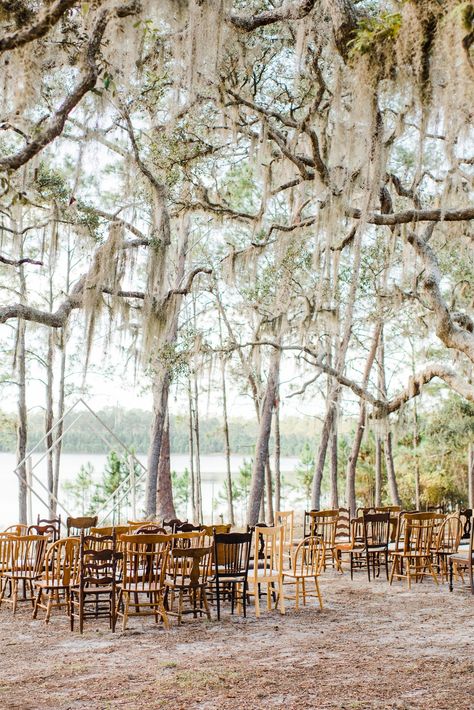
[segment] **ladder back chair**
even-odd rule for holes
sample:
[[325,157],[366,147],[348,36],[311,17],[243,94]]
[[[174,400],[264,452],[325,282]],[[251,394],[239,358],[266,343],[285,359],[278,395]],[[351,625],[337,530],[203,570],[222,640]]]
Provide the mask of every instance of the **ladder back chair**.
[[[390,522],[391,518],[390,511],[385,512],[363,513],[363,520],[365,560],[367,568],[368,581],[371,581],[370,569],[372,562],[373,576],[379,576],[380,571],[381,557],[383,556],[387,581],[389,579],[388,562],[388,549],[390,537],[390,531],[391,527]],[[352,565],[351,567],[351,579],[352,577]]]
[[[302,540],[298,545],[292,556],[291,569],[284,571],[284,584],[288,581],[295,585],[295,597],[290,597],[285,592],[285,599],[295,598],[295,609],[299,609],[300,594],[302,595],[303,605],[305,607],[307,597],[316,597],[319,602],[320,609],[324,608],[318,580],[324,563],[325,555],[324,542],[322,538],[312,536]],[[314,586],[314,591],[308,590],[307,584],[313,582]]]
[[441,582],[448,581],[448,557],[457,553],[460,543],[463,528],[458,512],[447,517],[443,522],[436,537],[435,544],[433,550],[433,554],[436,559],[436,567],[441,577]]
[[[405,513],[404,518],[404,537],[401,547],[397,539],[396,548],[392,552],[393,563],[390,578],[391,585],[394,578],[407,580],[408,588],[411,588],[411,582],[414,576],[416,582],[422,580],[424,576],[430,575],[438,586],[438,579],[433,564],[433,555],[432,550],[435,540],[436,529],[445,516],[435,513],[429,512],[425,513]],[[406,572],[403,571],[404,565]]]
[[65,605],[69,617],[70,611],[70,588],[79,582],[79,552],[80,542],[78,538],[63,538],[53,543],[46,553],[44,569],[41,579],[35,581],[34,585],[37,591],[33,613],[33,618],[36,620],[39,608],[45,610],[45,623],[49,622],[53,607],[61,608]]
[[[16,612],[18,601],[18,592],[19,582],[23,583],[25,592],[25,599],[34,604],[34,592],[33,583],[42,576],[48,538],[42,535],[25,535],[23,536],[12,536],[5,552],[7,556],[4,565],[2,576],[3,583],[0,592],[0,605],[4,601],[12,604],[13,613]],[[11,596],[6,598],[5,593],[8,583],[11,589]],[[29,596],[26,594],[28,589]]]
[[255,602],[255,609],[256,617],[260,616],[259,590],[262,585],[267,585],[267,609],[271,610],[271,594],[276,584],[277,590],[277,595],[274,606],[279,606],[280,613],[285,614],[283,587],[283,547],[284,533],[283,526],[266,527],[260,526],[255,526],[254,550],[253,565],[250,576],[253,587],[253,591]]
[[214,584],[216,593],[217,611],[217,617],[220,621],[221,593],[230,588],[231,606],[231,611],[233,615],[236,601],[239,605],[242,601],[244,618],[246,615],[246,606],[248,586],[248,575],[253,533],[252,531],[245,533],[215,533],[213,540]]
[[84,622],[85,618],[108,618],[111,630],[115,632],[116,620],[117,557],[115,532],[111,536],[85,535],[83,531],[80,538],[79,557],[79,578],[77,586],[70,586],[70,627],[73,632],[75,620],[78,619],[80,633],[83,633]]
[[[122,536],[121,540],[123,557],[122,568],[122,579],[120,584],[118,604],[118,616],[122,618],[122,629],[126,630],[129,616],[153,616],[157,624],[162,619],[165,629],[169,626],[168,617],[164,603],[165,583],[168,561],[173,536],[165,534],[142,534],[130,533]],[[133,595],[132,610],[130,607]]]
[[[182,621],[182,615],[192,613],[194,618],[205,613],[209,620],[211,616],[207,596],[207,589],[212,557],[212,547],[189,547],[171,549],[169,571],[169,577],[164,581],[167,588],[166,599],[169,605],[168,615],[176,615],[179,625]],[[176,595],[178,596],[178,608],[176,613],[173,609]],[[189,602],[189,607],[185,608],[184,604],[186,597]]]
[[66,522],[67,532],[67,537],[80,537],[83,532],[86,536],[90,534],[91,528],[97,527],[98,516],[85,516],[81,517],[68,517]]

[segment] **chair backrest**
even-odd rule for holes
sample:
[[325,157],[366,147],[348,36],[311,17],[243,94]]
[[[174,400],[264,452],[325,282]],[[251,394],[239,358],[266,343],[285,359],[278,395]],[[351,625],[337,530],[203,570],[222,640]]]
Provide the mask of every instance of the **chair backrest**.
[[385,512],[367,513],[363,513],[364,543],[367,550],[376,547],[388,547],[390,535],[390,511]]
[[288,545],[292,545],[294,536],[294,511],[292,510],[290,511],[276,511],[274,515],[275,525],[282,525],[284,529],[284,543]]
[[115,587],[117,575],[117,562],[116,539],[115,532],[111,535],[87,535],[82,531],[80,538],[79,562],[80,580],[81,588],[88,587]]
[[166,527],[170,528],[172,532],[174,532],[176,527],[176,526],[180,526],[188,522],[187,520],[185,521],[181,521],[180,519],[176,518],[172,518],[167,521],[164,518],[162,522],[162,527]]
[[275,576],[275,572],[281,573],[283,569],[283,549],[284,533],[283,526],[266,527],[256,526],[255,529],[254,554],[254,577],[263,582],[265,577]]
[[57,532],[57,528],[53,525],[45,524],[40,525],[32,525],[28,527],[27,531],[27,535],[46,535],[50,541],[55,542],[57,538],[56,536]]
[[200,531],[184,532],[176,532],[172,534],[172,549],[176,548],[185,549],[197,547],[203,547],[206,534],[204,530]]
[[11,539],[12,543],[10,547],[10,558],[8,562],[10,570],[13,574],[29,573],[33,576],[41,576],[47,547],[48,538],[43,535],[25,535],[23,536],[13,536]]
[[403,545],[404,553],[409,553],[415,551],[421,554],[426,555],[431,554],[431,549],[435,544],[437,527],[441,524],[445,516],[431,512],[425,513],[406,513],[404,517],[405,519],[405,527]]
[[437,551],[443,551],[449,553],[456,553],[460,543],[463,527],[458,513],[449,515],[442,523],[436,536],[435,542]]
[[0,578],[3,573],[8,571],[10,565],[12,540],[15,536],[10,533],[0,533]]
[[252,539],[252,531],[245,533],[221,533],[215,532],[213,540],[213,555],[216,577],[242,576],[246,578],[248,573]]
[[80,536],[82,532],[86,535],[90,532],[90,529],[97,526],[98,516],[86,516],[82,517],[67,517],[67,537]]
[[135,535],[142,534],[154,534],[167,535],[166,529],[160,526],[152,524],[146,524],[132,531]]
[[53,543],[49,548],[46,554],[43,578],[48,584],[55,585],[66,585],[79,582],[79,558],[80,540],[76,537],[70,538],[63,538]]
[[338,509],[339,513],[336,528],[336,539],[343,539],[350,538],[351,527],[350,520],[350,509],[341,507]]
[[325,544],[323,539],[315,536],[310,536],[302,540],[297,546],[293,556],[292,565],[292,571],[297,575],[316,577],[320,573],[325,557]]
[[153,589],[157,591],[163,587],[166,574],[169,554],[173,536],[164,534],[142,534],[130,533],[122,536],[120,540],[123,554],[122,569],[122,584],[124,588],[132,588],[138,592]]
[[4,530],[5,533],[9,533],[16,536],[20,536],[25,535],[27,534],[28,526],[25,524],[15,524],[8,527]]
[[201,532],[205,531],[205,526],[199,525],[195,525],[191,523],[186,522],[179,525],[175,525],[174,530],[175,533]]
[[212,552],[212,546],[206,547],[197,547],[172,549],[170,559],[169,568],[168,572],[176,585],[188,587],[192,589],[206,583],[210,572]]
[[94,526],[90,528],[89,534],[91,535],[108,536],[112,536],[114,531],[117,539],[122,535],[127,533],[131,530],[129,525],[122,525],[120,526],[94,527]]
[[61,515],[59,515],[55,518],[49,519],[42,519],[38,513],[37,518],[37,525],[49,525],[55,527],[55,534],[54,541],[58,540],[61,536]]
[[323,538],[326,548],[331,548],[335,543],[336,530],[339,516],[339,509],[331,509],[333,510],[309,511],[310,525],[309,535],[315,535]]
[[204,530],[207,537],[213,537],[214,533],[221,534],[226,534],[230,533],[232,526],[231,524],[220,524],[216,525],[203,525],[202,527]]
[[473,510],[469,508],[465,508],[460,510],[460,518],[463,528],[462,535],[462,539],[470,540],[471,529],[473,526]]

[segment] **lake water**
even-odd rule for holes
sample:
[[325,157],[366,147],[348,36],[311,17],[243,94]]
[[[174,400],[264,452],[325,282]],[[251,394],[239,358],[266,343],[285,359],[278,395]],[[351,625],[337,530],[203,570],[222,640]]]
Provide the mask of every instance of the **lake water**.
[[[224,494],[225,466],[225,459],[223,455],[216,454],[201,456],[202,493],[204,522],[208,523],[219,522],[221,514],[226,521],[226,503]],[[16,463],[15,453],[0,453],[0,530],[18,521],[18,480],[14,470]],[[90,463],[94,471],[94,481],[100,480],[106,461],[106,455],[66,453],[61,456],[60,500],[71,515],[80,515],[81,511],[76,509],[62,489],[63,482],[74,480],[81,467]],[[297,457],[282,457],[281,462],[282,474],[286,480],[292,480],[298,461]],[[40,461],[41,454],[31,456],[33,464],[33,472],[42,483],[46,486],[46,460]],[[185,454],[171,454],[171,469],[181,474],[189,465],[189,456]],[[303,509],[306,502],[287,489],[288,496],[284,504]],[[46,515],[45,506],[33,494],[32,499],[33,522],[36,523],[36,514]],[[249,456],[232,455],[231,462],[232,474],[237,475],[240,467]],[[245,518],[245,499],[236,504],[237,523],[242,524]],[[34,487],[41,497],[46,499],[46,491],[35,480]],[[192,519],[190,505],[187,510],[181,509],[180,513]],[[141,498],[137,498],[137,515],[140,515]],[[146,464],[146,456],[137,456],[142,463]],[[61,511],[62,517],[66,517],[66,512]]]

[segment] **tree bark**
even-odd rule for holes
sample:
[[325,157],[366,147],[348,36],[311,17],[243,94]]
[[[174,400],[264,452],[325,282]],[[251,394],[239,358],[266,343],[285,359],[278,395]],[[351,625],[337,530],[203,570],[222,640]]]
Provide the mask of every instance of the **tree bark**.
[[18,320],[16,353],[18,393],[17,410],[18,419],[17,424],[17,454],[16,452],[19,478],[19,522],[26,525],[28,521],[27,501],[28,497],[26,456],[27,444],[27,415],[26,392],[26,356],[25,337],[26,325],[23,319]]
[[152,520],[156,518],[158,473],[164,426],[165,426],[168,402],[169,378],[168,372],[159,366],[159,371],[155,373],[153,384],[153,417],[148,458],[148,464],[145,491],[145,514],[146,518]]
[[157,498],[157,512],[158,520],[165,519],[171,519],[176,517],[176,513],[174,505],[172,486],[170,460],[170,442],[169,419],[169,413],[167,412],[161,447],[158,469]]
[[324,467],[333,421],[335,414],[335,407],[332,401],[329,400],[321,434],[321,438],[316,459],[315,473],[313,478],[311,504],[312,509],[319,510],[321,505],[321,490]]
[[470,443],[468,453],[468,506],[472,509],[474,509],[474,446]]
[[49,494],[49,517],[53,518],[55,513],[54,494],[54,449],[53,451],[54,438],[52,428],[54,423],[53,402],[53,382],[54,352],[54,331],[50,330],[48,334],[48,342],[46,362],[46,397],[45,420],[45,442],[47,450],[46,460],[47,468],[47,482]]
[[[221,358],[221,381],[223,418],[224,449],[226,465],[226,482],[227,516],[228,520],[231,525],[235,524],[233,501],[231,462],[231,455],[230,438],[228,421],[227,400],[226,377],[226,361],[224,355]],[[222,318],[221,313],[218,309],[218,318],[219,330],[220,346],[223,347],[222,327]]]
[[339,507],[338,482],[338,425],[337,415],[334,415],[330,441],[330,506],[333,510]]
[[390,498],[393,505],[400,505],[400,500],[397,483],[394,464],[392,446],[392,435],[391,431],[387,431],[384,444],[388,483]]
[[[275,407],[274,412],[274,431],[275,443],[274,458],[275,480],[275,512],[281,511],[282,500],[281,499],[281,445],[280,428],[279,405],[279,401]],[[277,399],[279,400],[279,394]]]
[[265,481],[265,468],[269,451],[269,442],[271,430],[272,415],[276,400],[280,360],[280,350],[275,348],[271,354],[267,383],[260,411],[259,433],[255,451],[254,465],[252,475],[248,509],[247,513],[249,525],[254,525],[258,522]]
[[272,472],[270,462],[270,456],[268,452],[265,468],[266,490],[266,520],[267,524],[272,525],[274,524],[273,494],[273,489]]
[[376,507],[380,507],[382,504],[382,441],[379,434],[376,432],[375,439],[375,498],[374,502]]

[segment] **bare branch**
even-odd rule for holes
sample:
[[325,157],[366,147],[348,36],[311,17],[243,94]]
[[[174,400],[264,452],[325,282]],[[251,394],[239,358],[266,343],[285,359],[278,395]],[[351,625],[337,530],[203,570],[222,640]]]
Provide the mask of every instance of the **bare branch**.
[[270,10],[264,11],[255,15],[243,16],[236,13],[231,13],[228,17],[230,23],[240,30],[246,32],[250,32],[258,28],[286,20],[298,20],[303,18],[310,13],[315,4],[315,0],[296,0],[293,2],[284,2],[281,7]]
[[0,254],[0,263],[1,263],[13,266],[19,266],[26,263],[39,266],[43,265],[43,261],[34,260],[30,258],[24,258],[17,260],[13,260],[6,257]]
[[0,39],[0,52],[15,49],[46,35],[65,13],[69,9],[78,1],[76,0],[57,0],[40,15],[36,23],[28,27],[22,28]]

